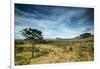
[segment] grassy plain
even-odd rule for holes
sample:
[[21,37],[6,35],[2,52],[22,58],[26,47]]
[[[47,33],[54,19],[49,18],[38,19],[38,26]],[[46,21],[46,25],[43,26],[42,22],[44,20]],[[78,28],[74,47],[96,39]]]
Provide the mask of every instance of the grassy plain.
[[32,58],[32,47],[31,43],[24,43],[23,41],[19,41],[19,44],[16,40],[15,45],[15,58],[14,62],[15,60],[15,65],[22,65],[37,64],[42,64],[53,63],[57,63],[72,62],[87,61],[93,61],[94,59],[94,41],[93,37],[89,37],[91,38],[77,39],[64,39],[56,40],[58,39],[54,40],[50,40],[44,43],[39,44],[35,45],[34,54],[34,58]]

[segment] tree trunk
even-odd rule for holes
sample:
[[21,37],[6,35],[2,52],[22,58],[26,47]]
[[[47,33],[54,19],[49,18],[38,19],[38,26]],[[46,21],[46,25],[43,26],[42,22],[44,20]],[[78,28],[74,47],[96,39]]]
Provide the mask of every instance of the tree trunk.
[[33,42],[32,45],[32,58],[36,57],[34,55],[34,47],[35,49],[34,45],[35,46]]

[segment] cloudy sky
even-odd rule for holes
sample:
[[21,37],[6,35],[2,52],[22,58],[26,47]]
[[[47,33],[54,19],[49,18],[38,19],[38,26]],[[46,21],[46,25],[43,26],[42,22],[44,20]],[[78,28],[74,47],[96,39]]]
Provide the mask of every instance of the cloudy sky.
[[45,39],[55,39],[56,37],[61,38],[73,38],[83,33],[84,33],[88,32],[93,34],[94,28],[94,10],[93,8],[89,8],[75,7],[67,7],[53,6],[49,6],[37,5],[21,4],[15,4],[15,39],[22,39],[24,38],[20,32],[22,29],[27,28],[31,28],[41,30]]

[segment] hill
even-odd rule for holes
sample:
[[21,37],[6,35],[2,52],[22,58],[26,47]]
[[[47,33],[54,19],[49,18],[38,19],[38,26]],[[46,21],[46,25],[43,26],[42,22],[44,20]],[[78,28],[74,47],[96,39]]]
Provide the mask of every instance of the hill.
[[81,34],[77,37],[74,38],[77,39],[77,38],[80,39],[93,37],[95,36],[90,33],[84,33],[82,34]]

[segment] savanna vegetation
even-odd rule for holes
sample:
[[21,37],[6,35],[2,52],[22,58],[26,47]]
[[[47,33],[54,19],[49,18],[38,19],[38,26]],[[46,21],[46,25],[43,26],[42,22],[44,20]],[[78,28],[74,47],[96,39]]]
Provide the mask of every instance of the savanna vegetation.
[[[55,63],[71,62],[86,61],[93,61],[94,59],[94,40],[93,35],[87,33],[79,36],[79,37],[71,39],[58,39],[60,38],[49,40],[51,39],[47,39],[43,40],[42,33],[42,32],[32,29],[31,30],[27,29],[26,31],[28,32],[23,31],[22,34],[27,38],[24,40],[15,40],[15,58],[14,62],[15,60],[15,65],[20,65],[35,64],[40,64]],[[35,30],[35,34],[33,34],[34,32]],[[37,35],[39,36],[36,36]]]

